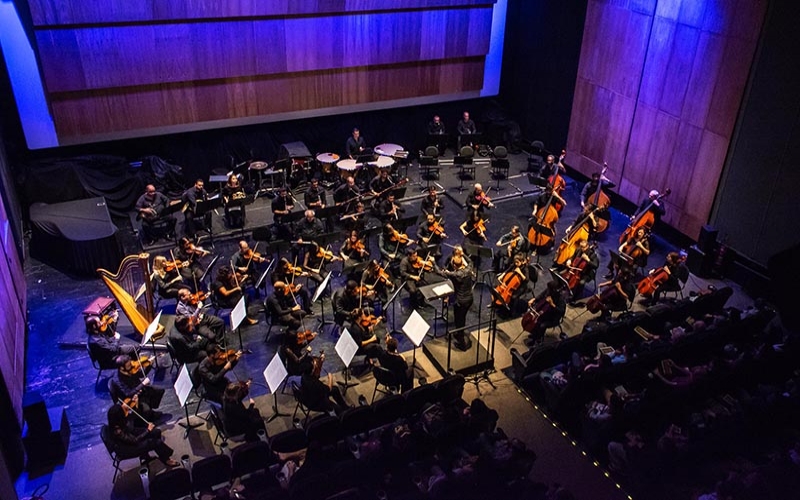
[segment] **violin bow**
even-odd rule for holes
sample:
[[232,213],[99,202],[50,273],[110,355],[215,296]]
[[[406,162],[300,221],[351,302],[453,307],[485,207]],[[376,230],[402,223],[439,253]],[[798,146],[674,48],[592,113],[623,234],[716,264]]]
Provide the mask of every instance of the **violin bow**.
[[240,288],[240,284],[238,280],[238,278],[236,274],[237,273],[236,268],[235,268],[233,263],[233,259],[231,259],[230,262],[230,264],[232,272],[236,286]]
[[122,407],[126,408],[144,422],[149,425],[153,424],[152,423],[146,419],[133,408],[129,405],[123,400],[118,398],[118,402]]

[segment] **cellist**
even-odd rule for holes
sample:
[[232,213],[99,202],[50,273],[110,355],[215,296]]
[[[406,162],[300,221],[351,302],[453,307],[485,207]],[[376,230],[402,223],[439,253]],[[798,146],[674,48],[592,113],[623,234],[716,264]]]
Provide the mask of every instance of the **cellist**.
[[599,263],[599,257],[596,252],[594,246],[589,244],[587,240],[583,239],[578,242],[577,248],[564,265],[564,269],[562,276],[571,286],[570,290],[572,295],[572,300],[568,303],[572,307],[578,307],[581,305],[577,301],[582,297],[586,283],[594,280]]
[[528,291],[529,276],[526,256],[520,254],[516,254],[509,268],[504,272],[498,276],[499,284],[494,290],[503,298],[503,303],[494,302],[494,306],[504,306],[513,312],[513,302]]
[[632,274],[635,267],[645,267],[647,264],[647,258],[650,253],[649,240],[649,232],[643,227],[638,229],[635,233],[621,244],[618,249],[618,254],[609,249],[609,253],[611,258],[608,265],[608,272],[603,278],[610,279],[623,268],[631,270]]
[[646,297],[641,303],[644,305],[651,305],[658,302],[661,294],[666,290],[673,290],[680,287],[679,279],[680,273],[680,268],[685,259],[685,254],[680,254],[677,252],[669,252],[666,257],[664,266],[660,268],[652,269],[642,281],[647,282],[647,286],[643,286],[643,283],[639,283],[639,292]]
[[546,289],[538,295],[528,301],[528,306],[531,312],[537,316],[537,320],[532,330],[530,330],[526,344],[530,344],[534,343],[544,336],[546,329],[558,325],[562,320],[566,311],[566,302],[563,292],[563,287],[559,282],[554,280],[547,283]]

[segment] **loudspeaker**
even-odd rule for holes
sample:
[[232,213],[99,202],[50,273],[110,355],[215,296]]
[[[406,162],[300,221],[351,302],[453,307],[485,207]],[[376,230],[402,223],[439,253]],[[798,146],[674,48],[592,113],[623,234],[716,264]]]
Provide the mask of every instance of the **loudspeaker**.
[[30,392],[25,394],[23,401],[23,417],[31,433],[36,434],[49,433],[51,430],[51,425],[46,405],[42,397],[39,392]]
[[312,156],[309,150],[305,144],[301,141],[295,141],[297,142],[286,143],[281,145],[279,154],[280,158],[293,158],[310,157]]
[[714,257],[713,253],[708,253],[704,252],[695,245],[689,249],[686,265],[692,273],[699,277],[706,278],[710,277]]
[[715,249],[716,244],[719,231],[711,226],[705,224],[701,229],[697,244],[697,247],[706,254],[713,254]]

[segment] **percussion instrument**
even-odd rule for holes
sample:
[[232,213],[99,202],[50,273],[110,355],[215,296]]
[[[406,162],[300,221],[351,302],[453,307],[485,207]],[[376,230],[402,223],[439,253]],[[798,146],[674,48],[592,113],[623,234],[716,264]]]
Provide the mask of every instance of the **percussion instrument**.
[[321,164],[323,173],[327,174],[331,172],[333,166],[340,158],[340,156],[334,153],[321,153],[316,156],[317,161]]
[[395,162],[393,158],[389,156],[378,156],[376,160],[369,163],[372,165],[376,175],[378,175],[381,169],[390,168]]
[[261,171],[265,170],[268,166],[266,162],[260,161],[255,161],[250,163],[249,168],[250,170]]
[[389,143],[385,143],[379,145],[374,148],[374,152],[382,156],[392,157],[396,156],[398,151],[402,151],[405,149],[401,146],[396,144]]
[[357,163],[355,159],[342,159],[337,162],[336,165],[339,170],[340,174],[342,178],[346,178],[350,176],[354,176],[360,167]]

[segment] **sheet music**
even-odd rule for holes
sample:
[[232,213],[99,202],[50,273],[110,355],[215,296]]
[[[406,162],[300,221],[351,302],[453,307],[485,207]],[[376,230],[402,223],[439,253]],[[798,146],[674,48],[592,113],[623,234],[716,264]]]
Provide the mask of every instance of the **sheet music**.
[[450,294],[454,291],[449,282],[444,282],[444,283],[433,288],[434,293],[439,297]]
[[288,373],[278,353],[276,353],[263,372],[263,375],[271,393],[276,393],[279,389],[281,384],[288,374]]
[[348,368],[359,347],[352,337],[348,330],[345,328],[335,346],[335,350],[346,367]]
[[193,384],[189,372],[187,365],[183,364],[180,370],[178,377],[173,387],[178,398],[179,402],[182,407],[185,406],[187,399],[193,388]]
[[245,305],[244,297],[243,295],[232,310],[230,315],[231,327],[232,330],[236,330],[240,326],[241,322],[246,318],[247,313]]
[[411,315],[403,326],[402,330],[417,348],[420,346],[425,336],[430,329],[430,325],[425,320],[415,309]]
[[161,309],[155,318],[148,326],[146,330],[142,340],[141,345],[144,345],[149,342],[159,325],[160,320],[162,312]]

